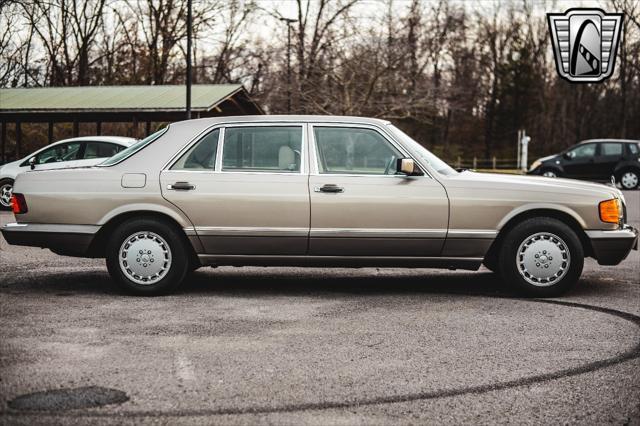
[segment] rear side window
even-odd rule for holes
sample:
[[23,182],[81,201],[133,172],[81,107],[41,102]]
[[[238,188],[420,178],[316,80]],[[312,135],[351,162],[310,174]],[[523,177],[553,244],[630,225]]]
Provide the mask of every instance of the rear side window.
[[119,152],[105,161],[99,164],[99,166],[106,166],[104,167],[112,166],[128,158],[153,142],[162,136],[168,129],[168,127],[166,127],[141,140],[138,142]]
[[208,134],[200,140],[185,153],[171,168],[171,170],[214,170],[220,130],[216,129]]
[[83,159],[107,158],[114,155],[118,152],[120,147],[118,145],[104,142],[87,142],[86,144]]
[[223,158],[222,171],[291,172],[299,172],[301,168],[302,126],[266,126],[264,127],[231,127],[225,129],[223,151]]
[[602,143],[601,146],[601,155],[604,156],[621,156],[623,151],[623,147],[621,143]]

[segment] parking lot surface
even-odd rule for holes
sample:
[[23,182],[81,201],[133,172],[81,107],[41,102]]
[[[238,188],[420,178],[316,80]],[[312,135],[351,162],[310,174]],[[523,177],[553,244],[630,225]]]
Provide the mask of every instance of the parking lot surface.
[[[588,258],[580,284],[564,298],[545,300],[517,299],[492,273],[415,269],[208,268],[199,270],[177,294],[155,298],[126,297],[112,286],[103,261],[62,257],[42,249],[8,246],[3,239],[0,243],[0,423],[9,424],[163,423],[172,424],[225,423],[312,424],[519,423],[640,424],[640,254],[636,251],[617,267],[602,267]],[[625,192],[631,224],[640,227],[640,191]],[[2,224],[14,220],[10,213],[1,213]]]

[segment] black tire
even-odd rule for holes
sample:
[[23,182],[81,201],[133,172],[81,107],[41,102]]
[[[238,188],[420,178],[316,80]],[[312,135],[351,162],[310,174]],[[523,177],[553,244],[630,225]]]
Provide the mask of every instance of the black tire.
[[9,185],[12,187],[14,182],[12,179],[3,179],[1,180],[0,181],[0,210],[11,210],[11,206],[9,205],[5,205],[5,202],[2,191]]
[[[107,243],[106,252],[106,262],[109,273],[114,281],[125,290],[133,294],[145,296],[154,296],[168,293],[173,290],[183,282],[191,268],[189,257],[190,250],[183,235],[170,223],[161,220],[150,218],[130,219],[121,224],[115,229]],[[120,263],[120,252],[125,242],[139,232],[141,241],[147,239],[152,243],[167,249],[171,260],[167,263],[163,256],[167,256],[166,251],[155,253],[155,259],[159,259],[155,265],[163,264],[167,265],[162,274],[158,273],[157,281],[152,283],[141,283],[135,281],[136,277],[132,271],[126,273]],[[141,256],[136,267],[140,268],[141,262],[145,260]],[[145,265],[153,266],[150,262]],[[151,253],[147,259],[152,258]]]
[[[624,190],[632,190],[637,189],[640,183],[640,170],[632,168],[627,168],[617,173],[616,178],[616,182],[619,183]],[[630,186],[627,179],[623,179],[627,174],[631,174],[635,175],[635,184],[632,182]],[[624,184],[627,183],[627,186]]]
[[559,171],[555,169],[551,168],[544,168],[540,171],[540,175],[545,177],[545,173],[552,173],[555,175],[553,176],[548,176],[551,177],[561,177],[561,175]]
[[[581,274],[584,263],[584,251],[580,240],[574,231],[567,225],[559,220],[552,218],[531,218],[518,224],[508,232],[503,241],[499,256],[499,262],[500,274],[506,284],[515,288],[517,292],[525,296],[538,297],[551,297],[564,294],[576,284]],[[553,278],[548,282],[541,281],[536,284],[529,281],[540,279],[533,275],[525,278],[528,273],[525,268],[521,271],[519,259],[525,259],[524,255],[519,257],[518,252],[522,244],[534,236],[540,240],[535,240],[535,244],[555,244],[559,251],[564,250],[564,254],[555,259],[548,260],[545,250],[544,262],[548,262],[552,269],[559,268],[565,273],[558,272],[558,277]],[[543,275],[547,272],[537,264],[532,266],[533,270],[540,267],[540,271],[534,271]],[[528,259],[535,255],[535,245],[531,245]],[[560,267],[567,263],[562,261],[568,251],[569,261],[565,268]],[[560,240],[548,237],[549,235],[557,236]]]

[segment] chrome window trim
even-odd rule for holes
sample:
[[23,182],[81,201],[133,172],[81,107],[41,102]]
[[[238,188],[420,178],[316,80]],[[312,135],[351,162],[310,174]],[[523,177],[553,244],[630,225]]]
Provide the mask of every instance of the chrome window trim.
[[[304,122],[293,121],[289,122],[258,122],[234,123],[230,125],[225,125],[224,129],[231,127],[237,128],[240,127],[301,127],[301,141],[300,164],[300,170],[296,172],[249,170],[244,171],[242,170],[235,171],[225,170],[222,167],[224,151],[224,137],[221,141],[221,148],[219,151],[219,158],[217,158],[216,168],[216,172],[222,174],[231,174],[236,175],[240,174],[251,175],[280,175],[291,176],[306,175],[306,160],[305,162],[307,140],[306,127]],[[220,134],[224,136],[224,131]]]
[[[343,122],[329,122],[308,122],[308,135],[310,155],[310,175],[315,176],[346,176],[371,177],[387,177],[407,179],[427,177],[433,179],[430,171],[424,167],[423,163],[416,158],[413,154],[386,129],[374,124]],[[329,127],[352,128],[362,128],[372,130],[377,132],[389,143],[403,155],[414,160],[420,167],[424,174],[423,176],[390,175],[376,174],[359,174],[355,173],[351,174],[341,173],[320,173],[318,164],[319,158],[317,154],[317,142],[315,136],[314,127]]]
[[[214,170],[209,171],[207,170],[171,170],[175,163],[190,149],[204,137],[223,125],[217,123],[204,129],[193,137],[174,154],[162,167],[160,171],[183,172],[187,172],[192,173],[196,172],[203,173],[210,173],[215,172],[215,167],[217,167],[217,157],[219,150],[217,148],[216,157],[216,163],[214,166]],[[223,131],[222,129],[219,134],[218,145],[220,145],[221,140],[220,138]]]

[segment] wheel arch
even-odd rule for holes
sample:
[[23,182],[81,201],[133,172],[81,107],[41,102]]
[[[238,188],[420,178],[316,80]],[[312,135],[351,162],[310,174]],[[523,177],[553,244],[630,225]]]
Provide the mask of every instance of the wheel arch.
[[187,246],[190,250],[190,260],[196,264],[199,263],[197,252],[201,251],[199,239],[195,236],[189,237],[185,231],[185,225],[179,221],[182,218],[176,218],[177,214],[169,214],[165,211],[154,209],[134,209],[120,212],[116,214],[109,215],[109,217],[100,228],[94,237],[89,247],[89,252],[92,257],[104,257],[108,238],[111,233],[121,224],[130,219],[148,218],[160,221],[165,223],[172,227],[182,235]]
[[581,242],[586,257],[593,255],[591,244],[589,239],[584,230],[586,226],[581,217],[575,211],[563,206],[533,205],[535,206],[525,206],[519,209],[512,211],[509,215],[505,216],[497,227],[498,233],[495,239],[489,248],[485,256],[485,261],[490,263],[497,259],[499,249],[506,235],[518,224],[530,218],[543,217],[553,218],[558,220],[570,227],[576,234]]

